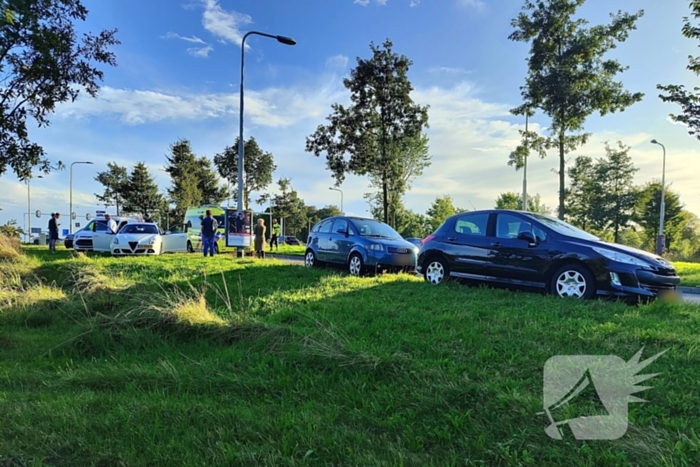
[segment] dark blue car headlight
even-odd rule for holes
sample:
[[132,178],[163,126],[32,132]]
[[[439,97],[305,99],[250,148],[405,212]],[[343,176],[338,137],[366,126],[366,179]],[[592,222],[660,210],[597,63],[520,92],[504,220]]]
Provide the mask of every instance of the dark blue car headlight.
[[643,267],[650,267],[650,264],[642,260],[627,254],[622,253],[611,250],[596,247],[592,247],[592,249],[609,260],[621,263],[633,265]]
[[378,243],[374,243],[367,246],[367,249],[371,251],[384,251],[384,247],[383,245]]

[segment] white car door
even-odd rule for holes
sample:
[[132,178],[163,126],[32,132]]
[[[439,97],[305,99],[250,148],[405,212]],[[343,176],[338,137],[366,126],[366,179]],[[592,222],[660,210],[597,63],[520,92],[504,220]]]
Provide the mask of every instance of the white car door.
[[111,243],[116,234],[110,232],[106,225],[101,223],[96,223],[94,233],[92,234],[93,248],[94,251],[105,252],[111,252]]
[[187,252],[187,243],[188,237],[187,233],[161,233],[161,239],[163,247],[163,252]]

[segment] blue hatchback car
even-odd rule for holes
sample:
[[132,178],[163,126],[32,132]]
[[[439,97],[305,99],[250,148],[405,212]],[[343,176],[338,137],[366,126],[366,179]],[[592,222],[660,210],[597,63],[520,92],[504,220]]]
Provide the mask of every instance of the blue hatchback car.
[[343,216],[337,216],[322,220],[313,227],[309,235],[305,255],[305,266],[310,267],[323,263],[343,265],[351,275],[357,276],[368,270],[414,271],[417,265],[418,247],[404,240],[396,231],[386,224],[373,219]]

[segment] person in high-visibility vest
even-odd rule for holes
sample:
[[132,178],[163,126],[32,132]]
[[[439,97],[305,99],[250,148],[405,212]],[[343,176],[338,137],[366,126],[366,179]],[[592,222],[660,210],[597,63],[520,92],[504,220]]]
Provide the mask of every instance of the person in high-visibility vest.
[[279,251],[279,247],[278,240],[279,237],[281,232],[280,229],[280,225],[278,224],[276,219],[273,219],[272,222],[271,236],[270,243],[270,251],[272,251],[273,243],[275,246],[277,251]]

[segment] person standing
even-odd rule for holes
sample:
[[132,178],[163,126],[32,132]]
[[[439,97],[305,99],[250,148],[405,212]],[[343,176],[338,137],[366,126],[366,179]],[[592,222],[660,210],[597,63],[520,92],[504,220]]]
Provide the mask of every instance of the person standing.
[[211,210],[207,210],[206,215],[201,222],[201,229],[204,257],[206,257],[209,250],[210,252],[210,257],[214,256],[216,240],[215,239],[218,227],[218,222],[213,218]]
[[117,229],[117,225],[116,221],[113,220],[109,214],[105,214],[105,221],[106,219],[108,229],[112,232],[116,234]]
[[254,248],[256,252],[256,256],[259,258],[265,258],[265,240],[266,228],[264,224],[264,220],[261,218],[259,218],[257,224],[254,229],[255,240],[254,241]]
[[272,229],[270,241],[270,251],[272,251],[272,248],[274,244],[276,248],[276,251],[279,251],[279,247],[278,240],[281,232],[280,230],[280,226],[277,221],[276,219],[272,219]]
[[55,244],[58,239],[59,227],[57,220],[61,215],[58,213],[52,213],[49,222],[49,250],[51,253],[55,253]]

